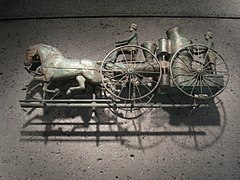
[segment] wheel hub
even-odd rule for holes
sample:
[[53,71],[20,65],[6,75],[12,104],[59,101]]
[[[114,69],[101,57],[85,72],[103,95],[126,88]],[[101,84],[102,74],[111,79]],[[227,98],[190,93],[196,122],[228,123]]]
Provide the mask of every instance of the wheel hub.
[[204,72],[203,68],[200,67],[196,69],[196,72],[199,74],[203,74]]
[[129,68],[127,71],[128,74],[130,75],[134,74],[134,69],[133,68]]

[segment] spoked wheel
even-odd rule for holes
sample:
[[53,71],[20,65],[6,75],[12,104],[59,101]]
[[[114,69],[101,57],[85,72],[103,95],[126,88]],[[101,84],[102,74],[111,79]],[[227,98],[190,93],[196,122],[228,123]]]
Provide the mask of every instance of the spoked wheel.
[[132,119],[137,118],[150,111],[150,108],[145,108],[141,107],[141,103],[148,103],[152,100],[154,90],[158,87],[158,85],[161,79],[161,69],[159,61],[151,51],[143,47],[139,46],[127,45],[129,46],[123,46],[116,48],[107,55],[102,63],[100,70],[101,75],[102,83],[106,91],[107,96],[112,98],[115,103],[110,106],[110,110],[119,117],[126,119]]
[[220,94],[226,87],[228,83],[229,79],[229,73],[228,68],[223,58],[214,50],[210,47],[203,45],[196,45],[192,44],[182,48],[174,54],[171,60],[170,67],[170,72],[172,80],[179,90],[185,94],[193,98],[200,99],[209,99],[214,97]]
[[161,78],[161,69],[160,64],[158,60],[154,54],[147,49],[139,46],[129,45],[116,48],[107,55],[102,63],[100,70],[102,84],[108,93],[109,93],[114,97],[121,100],[128,102],[135,102],[151,95],[158,86]]

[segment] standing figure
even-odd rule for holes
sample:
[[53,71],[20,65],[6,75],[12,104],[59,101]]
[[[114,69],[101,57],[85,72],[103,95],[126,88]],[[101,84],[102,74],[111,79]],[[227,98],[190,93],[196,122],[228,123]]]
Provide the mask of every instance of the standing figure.
[[213,37],[213,33],[209,31],[204,35],[206,42],[207,40],[206,44],[209,48],[213,48],[214,46]]
[[[214,74],[214,73],[216,69],[216,53],[212,52],[214,51],[208,50],[205,55],[205,70],[212,74]],[[213,33],[209,31],[204,35],[206,42],[206,46],[209,48],[214,48],[213,35]]]
[[[129,38],[123,40],[117,41],[115,43],[115,47],[118,47],[126,45],[138,45],[138,41],[137,26],[136,24],[132,23],[129,28],[129,33],[130,31],[131,35]],[[111,57],[112,62],[116,63],[117,57],[121,54],[125,53],[128,54],[132,54],[130,53],[136,54],[136,48],[132,47],[125,47],[113,52],[112,55],[112,59]]]

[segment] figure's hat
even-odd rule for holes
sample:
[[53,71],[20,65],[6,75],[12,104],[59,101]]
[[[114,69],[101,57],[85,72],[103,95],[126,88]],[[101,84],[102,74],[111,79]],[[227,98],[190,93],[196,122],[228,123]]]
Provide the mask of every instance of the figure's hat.
[[131,27],[136,30],[137,28],[137,24],[133,23],[132,23],[130,27]]

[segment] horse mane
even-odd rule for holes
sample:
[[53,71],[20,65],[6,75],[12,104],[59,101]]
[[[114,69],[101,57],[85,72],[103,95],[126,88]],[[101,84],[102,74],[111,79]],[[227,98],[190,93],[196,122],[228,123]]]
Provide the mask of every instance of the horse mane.
[[30,46],[30,50],[32,48],[39,48],[43,47],[55,52],[57,54],[62,55],[62,53],[56,48],[52,46],[40,43],[38,44],[36,44],[32,46]]

